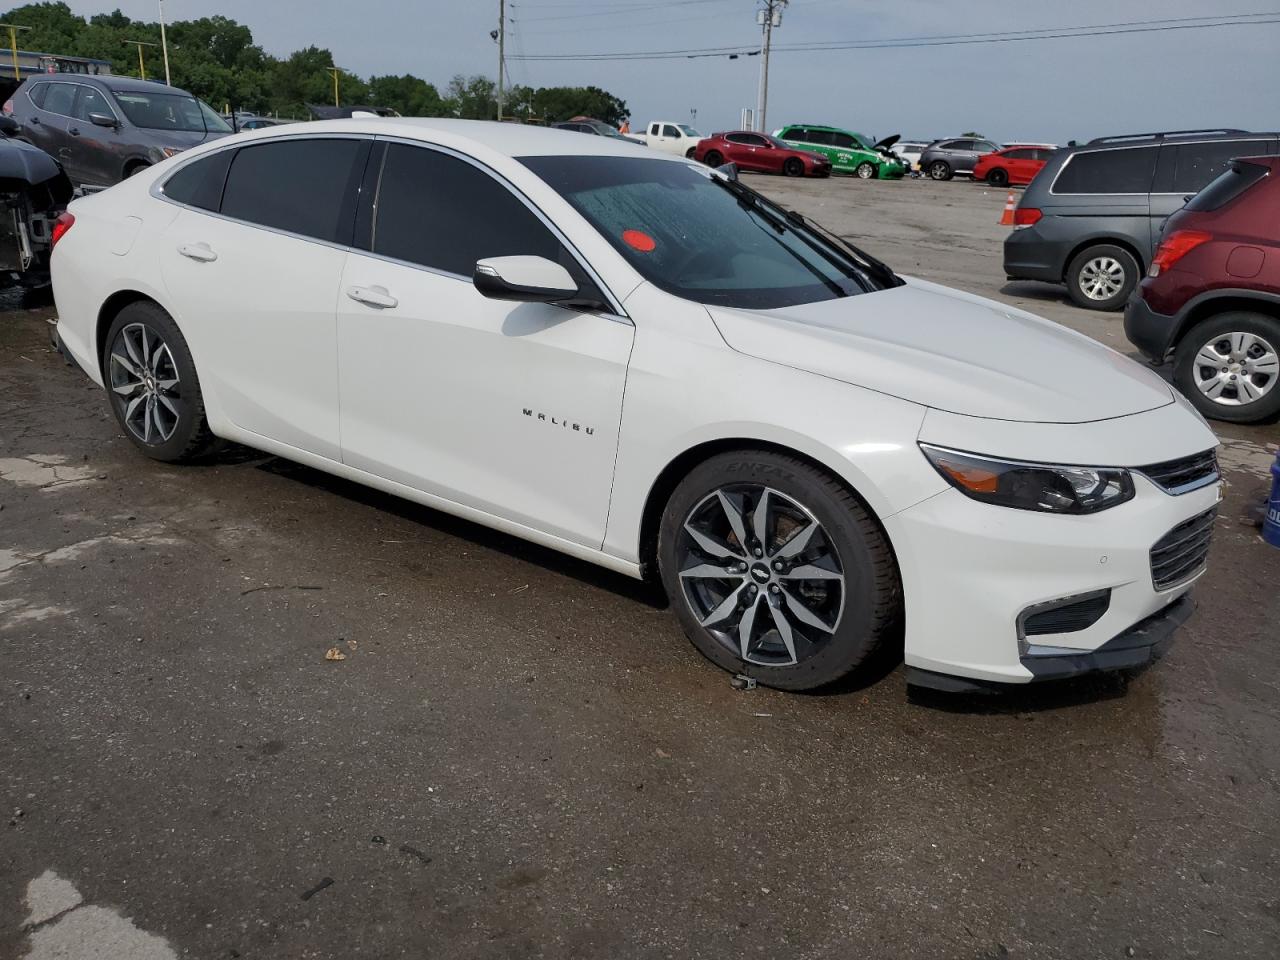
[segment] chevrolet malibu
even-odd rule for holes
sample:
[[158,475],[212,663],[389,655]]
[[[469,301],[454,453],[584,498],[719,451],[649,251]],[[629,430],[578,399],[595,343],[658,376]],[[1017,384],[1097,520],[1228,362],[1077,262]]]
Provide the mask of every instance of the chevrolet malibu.
[[256,132],[196,148],[101,193],[76,200],[56,227],[52,267],[61,347],[102,387],[125,437],[157,461],[197,461],[221,440],[235,441],[482,523],[634,577],[656,575],[691,642],[717,666],[788,691],[820,687],[856,670],[878,651],[904,647],[910,682],[953,690],[1141,666],[1158,654],[1190,610],[1189,589],[1203,571],[1219,495],[1214,434],[1156,375],[1092,340],[1017,309],[897,274],[869,254],[744,186],[733,175],[615,141],[520,125],[398,119],[328,121]]

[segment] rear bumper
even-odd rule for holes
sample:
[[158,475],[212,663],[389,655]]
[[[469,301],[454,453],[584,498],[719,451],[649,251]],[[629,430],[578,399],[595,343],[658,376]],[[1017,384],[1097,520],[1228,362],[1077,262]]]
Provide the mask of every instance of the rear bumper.
[[1040,225],[1035,225],[1015,230],[1005,239],[1003,249],[1003,265],[1006,276],[1012,279],[1026,279],[1061,284],[1065,269],[1065,260],[1071,248],[1068,244],[1045,239],[1041,234]]
[[1172,347],[1180,324],[1178,316],[1160,314],[1151,309],[1141,296],[1141,289],[1137,288],[1127,304],[1124,315],[1124,328],[1126,336],[1148,359],[1162,364]]
[[[1066,679],[1096,673],[1142,669],[1165,654],[1178,630],[1185,624],[1194,610],[1194,600],[1184,595],[1169,605],[1123,631],[1093,651],[1067,651],[1060,648],[1042,648],[1050,652],[1038,653],[1034,644],[1019,662],[1031,675],[1031,683]],[[1010,685],[1002,682],[961,677],[909,666],[905,675],[909,684],[947,692],[972,692],[1008,689]]]

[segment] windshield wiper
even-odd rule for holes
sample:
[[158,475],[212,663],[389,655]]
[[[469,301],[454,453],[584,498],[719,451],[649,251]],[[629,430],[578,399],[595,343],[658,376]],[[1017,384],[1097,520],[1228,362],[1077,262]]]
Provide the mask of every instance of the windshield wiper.
[[844,238],[793,210],[785,210],[787,218],[813,231],[826,239],[839,245],[862,261],[865,268],[869,269],[884,284],[889,287],[904,285],[904,281],[886,264]]

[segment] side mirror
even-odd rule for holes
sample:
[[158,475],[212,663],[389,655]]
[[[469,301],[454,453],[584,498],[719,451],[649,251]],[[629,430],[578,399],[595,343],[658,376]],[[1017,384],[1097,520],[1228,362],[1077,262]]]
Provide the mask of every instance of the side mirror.
[[570,300],[579,294],[578,285],[564,267],[546,258],[535,256],[509,256],[482,259],[476,263],[473,278],[474,287],[484,296],[492,299],[528,302],[552,302]]
[[730,162],[717,167],[713,169],[713,173],[721,176],[725,179],[731,182],[735,182],[739,180],[739,169],[736,163]]
[[11,117],[6,115],[0,114],[0,135],[7,136],[13,136],[17,134],[20,128],[18,123]]
[[113,128],[117,127],[117,122],[115,117],[109,114],[97,113],[89,113],[89,120],[94,126]]

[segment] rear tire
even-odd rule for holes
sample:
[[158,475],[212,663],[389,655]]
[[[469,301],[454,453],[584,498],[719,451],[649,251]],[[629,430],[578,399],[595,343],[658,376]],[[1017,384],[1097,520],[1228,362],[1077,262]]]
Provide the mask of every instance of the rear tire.
[[952,179],[954,174],[949,164],[945,161],[939,160],[935,160],[929,164],[929,174],[930,178],[936,181],[946,181]]
[[[1173,379],[1176,387],[1207,418],[1236,423],[1250,423],[1270,420],[1280,416],[1280,318],[1250,311],[1228,311],[1199,322],[1182,338],[1175,351]],[[1256,399],[1246,399],[1249,393],[1257,393]]]
[[874,164],[864,161],[857,166],[855,170],[856,176],[861,179],[872,179],[876,177],[877,170]]
[[1114,311],[1122,308],[1138,282],[1140,269],[1137,260],[1128,250],[1114,244],[1099,244],[1082,250],[1071,262],[1067,269],[1066,282],[1069,294],[1076,304],[1087,309],[1103,311]]
[[150,164],[143,162],[134,162],[125,168],[124,175],[124,179],[128,179],[134,176],[144,170],[149,169]]
[[782,168],[784,175],[791,177],[802,177],[804,174],[804,164],[800,159],[792,157],[785,160]]
[[693,159],[695,154],[696,148],[692,147],[686,151],[685,156],[688,159]]
[[859,500],[835,478],[789,455],[757,450],[720,453],[694,468],[671,494],[660,523],[658,553],[661,579],[681,624],[694,646],[715,665],[782,690],[807,690],[830,684],[855,671],[896,635],[901,625],[902,591],[896,561],[882,530]]
[[101,360],[110,406],[126,436],[144,455],[165,462],[188,462],[208,455],[218,444],[209,428],[198,377],[187,343],[171,317],[161,307],[150,301],[137,301],[124,307],[109,327]]
[[1009,181],[1009,176],[1007,170],[997,167],[991,170],[987,176],[987,182],[991,185],[997,187],[1003,187],[1008,185]]
[[710,150],[704,156],[704,163],[709,166],[714,168],[723,164],[724,160],[723,156],[718,151]]

